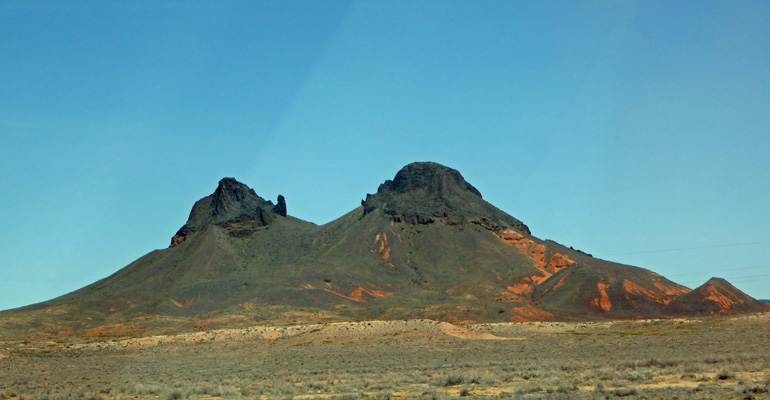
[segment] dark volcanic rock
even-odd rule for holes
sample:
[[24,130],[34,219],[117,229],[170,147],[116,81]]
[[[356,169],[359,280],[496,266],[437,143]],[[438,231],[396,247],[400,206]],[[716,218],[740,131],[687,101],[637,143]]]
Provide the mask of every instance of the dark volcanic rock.
[[[175,235],[172,239],[171,246],[179,244],[192,234],[202,230],[211,225],[221,225],[236,222],[241,225],[245,222],[254,227],[265,226],[272,222],[274,209],[279,206],[283,196],[279,196],[279,205],[274,207],[271,201],[266,201],[256,194],[254,190],[232,178],[223,178],[219,183],[214,193],[200,200],[194,204],[187,222]],[[285,216],[285,202],[283,202],[283,211]]]
[[287,216],[287,209],[284,196],[282,195],[278,195],[277,202],[277,203],[273,209],[274,213],[284,217]]
[[464,179],[458,171],[433,162],[418,162],[407,165],[398,172],[393,180],[388,180],[379,186],[376,194],[367,196],[362,203],[365,215],[381,208],[383,213],[392,217],[395,222],[404,222],[412,224],[429,224],[441,220],[451,225],[467,222],[486,220],[485,224],[500,230],[511,228],[530,235],[529,229],[520,221],[510,216],[483,200],[481,193]]
[[447,198],[465,192],[469,192],[481,198],[481,193],[474,187],[465,181],[461,174],[456,170],[444,166],[436,163],[428,162],[420,162],[407,165],[398,172],[393,180],[388,180],[379,187],[378,193],[385,190],[395,193],[405,193],[413,191],[425,190],[442,198]]

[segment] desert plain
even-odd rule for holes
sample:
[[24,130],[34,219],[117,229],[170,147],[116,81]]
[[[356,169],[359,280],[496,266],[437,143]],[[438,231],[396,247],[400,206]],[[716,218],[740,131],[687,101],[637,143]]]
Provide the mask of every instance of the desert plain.
[[351,322],[223,329],[150,337],[50,338],[30,341],[5,339],[0,346],[0,399],[437,399],[461,397],[495,399],[596,399],[627,398],[664,399],[770,399],[770,313],[748,315],[651,320],[503,323],[459,325],[429,320]]

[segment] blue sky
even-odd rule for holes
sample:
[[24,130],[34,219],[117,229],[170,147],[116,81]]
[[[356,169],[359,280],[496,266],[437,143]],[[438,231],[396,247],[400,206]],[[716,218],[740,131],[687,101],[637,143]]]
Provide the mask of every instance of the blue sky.
[[13,0],[0,2],[0,225],[0,310],[51,299],[107,276],[151,250],[166,247],[196,200],[213,192],[220,177],[234,176],[270,200],[284,194],[290,214],[322,225],[344,214],[410,161],[436,161],[457,169],[492,203],[528,224],[535,235],[579,248],[598,257],[645,267],[694,288],[713,276],[724,277],[754,297],[770,299],[770,211],[766,205],[770,194],[770,3],[742,1],[583,1],[466,1],[274,1],[71,1],[31,2]]

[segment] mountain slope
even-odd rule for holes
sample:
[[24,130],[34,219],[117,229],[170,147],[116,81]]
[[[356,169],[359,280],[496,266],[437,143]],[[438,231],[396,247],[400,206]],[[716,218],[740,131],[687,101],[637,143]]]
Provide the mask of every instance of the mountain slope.
[[[452,322],[523,321],[554,319],[633,318],[762,311],[766,307],[724,282],[711,282],[709,288],[692,291],[650,271],[597,259],[583,252],[532,236],[528,226],[483,200],[482,195],[455,170],[435,163],[410,163],[363,201],[361,206],[323,227],[288,216],[285,198],[279,196],[277,204],[262,199],[252,189],[230,177],[220,181],[214,193],[195,203],[187,221],[172,239],[170,248],[151,252],[111,276],[72,293],[47,302],[0,314],[1,326],[34,331],[115,335],[251,324],[370,319],[433,318]],[[733,301],[706,301],[716,297]]]

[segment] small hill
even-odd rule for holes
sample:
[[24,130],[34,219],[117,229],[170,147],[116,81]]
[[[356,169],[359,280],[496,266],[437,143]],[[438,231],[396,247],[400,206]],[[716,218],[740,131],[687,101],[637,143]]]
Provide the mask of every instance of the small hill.
[[677,303],[671,305],[671,309],[686,312],[690,312],[726,315],[733,314],[764,311],[768,309],[767,305],[752,298],[736,288],[724,279],[714,277],[699,287],[679,298]]
[[48,302],[0,313],[0,324],[6,332],[49,335],[57,334],[119,336],[251,325],[335,321],[415,319],[424,318],[456,323],[619,318],[639,318],[755,312],[765,307],[723,280],[713,280],[693,291],[646,269],[614,263],[532,235],[528,226],[492,205],[457,171],[433,162],[410,163],[363,200],[361,206],[322,227],[290,216],[283,195],[274,204],[233,178],[222,178],[214,192],[195,203],[188,219],[171,240],[169,248],[151,252],[107,278]]

